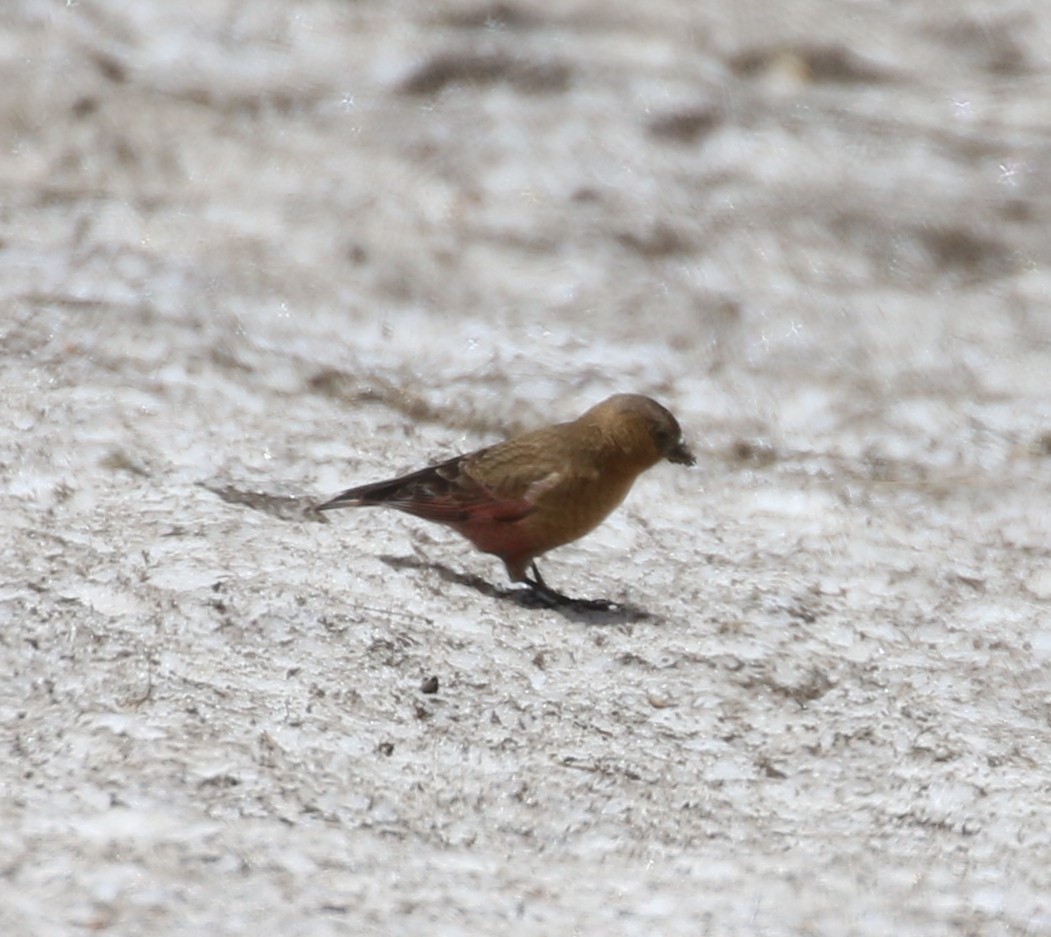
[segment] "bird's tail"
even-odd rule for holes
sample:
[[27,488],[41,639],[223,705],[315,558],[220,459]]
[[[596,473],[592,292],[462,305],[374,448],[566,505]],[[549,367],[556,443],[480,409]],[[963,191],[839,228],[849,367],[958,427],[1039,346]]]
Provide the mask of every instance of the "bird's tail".
[[390,483],[386,482],[361,486],[349,489],[316,506],[315,511],[325,511],[335,509],[379,504],[386,500],[383,496],[385,487],[389,487]]

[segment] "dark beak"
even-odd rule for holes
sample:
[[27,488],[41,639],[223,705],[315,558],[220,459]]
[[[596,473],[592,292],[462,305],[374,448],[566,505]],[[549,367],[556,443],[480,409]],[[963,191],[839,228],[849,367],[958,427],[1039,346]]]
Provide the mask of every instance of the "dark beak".
[[696,461],[690,449],[680,440],[666,452],[665,456],[667,460],[673,463],[686,465],[690,466],[695,465]]

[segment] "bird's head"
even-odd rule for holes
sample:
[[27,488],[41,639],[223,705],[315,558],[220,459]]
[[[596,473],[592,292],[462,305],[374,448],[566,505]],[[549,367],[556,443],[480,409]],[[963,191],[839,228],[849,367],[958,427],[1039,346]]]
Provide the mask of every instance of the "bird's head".
[[681,428],[672,413],[652,398],[635,394],[618,394],[606,399],[585,414],[600,423],[612,437],[622,440],[631,440],[633,445],[641,445],[653,453],[651,464],[662,459],[678,464],[695,465],[695,458],[683,439]]

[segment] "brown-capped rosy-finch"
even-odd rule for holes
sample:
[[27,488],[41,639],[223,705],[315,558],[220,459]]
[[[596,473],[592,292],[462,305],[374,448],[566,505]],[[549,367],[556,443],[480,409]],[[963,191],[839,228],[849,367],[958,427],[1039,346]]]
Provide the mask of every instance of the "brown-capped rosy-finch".
[[623,500],[638,476],[661,460],[693,466],[695,460],[684,442],[679,424],[667,409],[647,396],[620,393],[601,402],[574,421],[556,424],[397,478],[351,488],[317,507],[322,511],[345,507],[384,505],[453,528],[482,551],[501,558],[512,581],[527,583],[541,600],[551,603],[572,601],[547,586],[533,561],[548,551],[582,537],[601,523]]

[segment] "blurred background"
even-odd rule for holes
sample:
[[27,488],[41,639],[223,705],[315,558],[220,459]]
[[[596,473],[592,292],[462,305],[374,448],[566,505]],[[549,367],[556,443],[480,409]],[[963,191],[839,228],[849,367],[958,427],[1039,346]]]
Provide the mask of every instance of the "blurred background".
[[[767,3],[653,3],[633,12],[602,4],[293,2],[63,3],[17,0],[4,10],[4,278],[10,314],[7,345],[46,351],[49,336],[91,344],[100,332],[148,331],[179,361],[183,333],[204,330],[214,351],[235,359],[258,347],[314,358],[320,392],[362,393],[361,378],[374,378],[372,394],[479,402],[502,426],[538,416],[522,406],[569,397],[569,412],[613,386],[674,386],[712,419],[747,414],[770,433],[828,419],[829,399],[849,391],[857,408],[883,419],[905,399],[965,406],[982,421],[982,402],[1006,389],[1042,391],[1048,352],[1048,57],[1051,17],[1039,4],[803,2],[773,11]],[[927,433],[933,446],[948,426],[930,412],[893,428]]]

